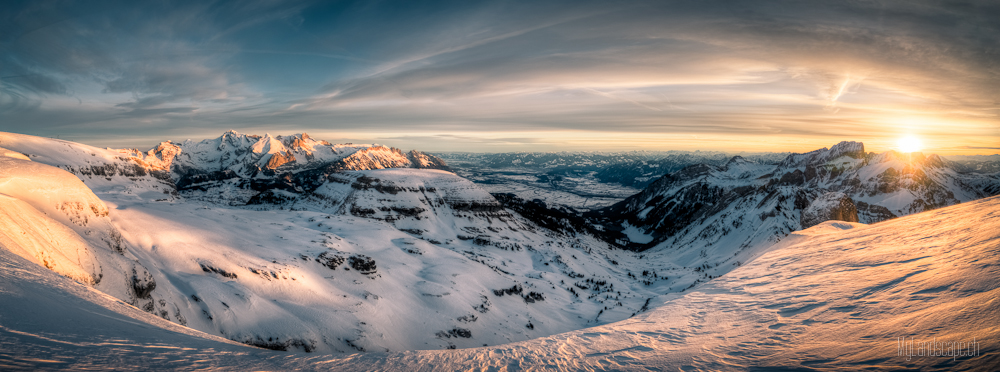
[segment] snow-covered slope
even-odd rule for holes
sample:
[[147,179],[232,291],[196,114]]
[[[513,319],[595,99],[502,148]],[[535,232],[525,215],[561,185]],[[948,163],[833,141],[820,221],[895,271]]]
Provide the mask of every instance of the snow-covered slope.
[[149,202],[108,195],[115,223],[152,269],[167,302],[184,304],[170,319],[204,331],[264,347],[328,352],[369,351],[471,347],[518,341],[625,318],[641,310],[648,299],[683,277],[657,281],[639,272],[656,267],[660,273],[680,272],[669,263],[646,264],[633,252],[608,250],[606,244],[587,236],[565,237],[541,229],[499,207],[494,199],[470,182],[443,171],[400,169],[344,172],[337,175],[349,183],[332,182],[316,191],[328,199],[300,200],[288,204],[293,210],[252,210],[190,202]]
[[[347,355],[286,354],[270,355],[268,351],[244,351],[223,343],[208,346],[204,340],[142,325],[114,314],[107,304],[93,306],[85,291],[61,289],[76,285],[1,251],[0,312],[0,364],[6,368],[73,367],[77,368],[164,369],[209,367],[227,369],[383,370],[388,371],[435,370],[672,370],[695,371],[794,370],[810,371],[852,370],[993,371],[1000,363],[1000,324],[1000,308],[1000,197],[992,197],[870,225],[831,221],[794,234],[753,261],[701,286],[650,304],[651,310],[628,320],[512,344],[462,350],[371,353]],[[74,321],[53,320],[49,311],[23,311],[12,302],[34,308],[64,310]],[[930,351],[918,349],[922,342],[936,342]],[[99,321],[99,329],[91,329],[88,320]],[[76,307],[88,309],[82,312],[69,311]]]
[[61,169],[27,160],[26,156],[0,148],[0,171],[0,218],[3,228],[0,232],[0,247],[82,283],[93,286],[104,292],[151,312],[164,310],[165,304],[158,304],[152,293],[157,285],[146,268],[136,260],[127,243],[108,217],[109,211],[105,204],[75,176]]
[[[142,370],[187,369],[221,367],[235,369],[242,365],[259,364],[262,358],[255,353],[258,349],[246,346],[169,322],[125,303],[118,299],[66,278],[13,253],[7,249],[0,248],[0,370]],[[219,357],[228,359],[221,366]]]
[[169,161],[155,161],[149,157],[143,159],[133,156],[137,151],[131,150],[121,150],[101,149],[77,143],[55,139],[11,133],[0,132],[0,146],[14,152],[22,154],[34,162],[61,168],[77,176],[91,189],[97,192],[110,192],[141,196],[147,198],[173,199],[177,194],[169,170]]
[[[402,370],[420,364],[449,370],[501,368],[587,370],[675,370],[694,371],[761,370],[891,370],[896,369],[993,371],[1000,365],[1000,301],[1000,197],[993,197],[871,225],[831,221],[797,233],[752,262],[680,296],[670,299],[650,312],[622,322],[494,348],[439,353],[364,355],[341,364],[363,369]],[[921,342],[937,341],[941,356],[916,355]],[[972,343],[977,355],[949,355],[948,347],[966,348]],[[899,350],[904,337],[917,342]]]

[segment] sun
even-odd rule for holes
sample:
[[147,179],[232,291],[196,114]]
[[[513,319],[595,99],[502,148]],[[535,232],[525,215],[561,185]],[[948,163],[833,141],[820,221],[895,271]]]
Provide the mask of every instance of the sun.
[[920,139],[914,136],[907,136],[899,139],[897,143],[897,147],[900,152],[907,153],[918,152],[922,150],[922,143]]

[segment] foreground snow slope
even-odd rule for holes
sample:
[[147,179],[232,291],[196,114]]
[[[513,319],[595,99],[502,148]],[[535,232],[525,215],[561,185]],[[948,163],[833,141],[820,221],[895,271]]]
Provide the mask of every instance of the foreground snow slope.
[[[345,356],[250,351],[223,343],[207,345],[200,339],[129,321],[106,321],[98,332],[87,327],[86,320],[105,315],[122,320],[118,309],[87,296],[80,286],[6,252],[0,252],[0,351],[0,367],[35,367],[190,369],[209,366],[226,369],[320,369],[381,370],[650,370],[716,371],[723,370],[838,370],[849,369],[994,370],[1000,363],[1000,245],[1000,197],[993,197],[870,225],[830,221],[792,235],[752,262],[695,289],[675,295],[651,311],[621,322],[512,344],[464,350],[356,354]],[[978,357],[899,356],[899,337],[916,337],[919,341],[978,342]],[[62,321],[46,309],[60,309],[63,305],[87,307],[85,312],[66,312],[82,321]]]
[[105,369],[112,368],[136,370],[151,368],[169,368],[173,356],[181,357],[175,367],[187,369],[225,366],[231,368],[254,360],[246,357],[260,349],[245,346],[166,321],[105,294],[61,276],[56,273],[0,248],[0,370],[25,369]]

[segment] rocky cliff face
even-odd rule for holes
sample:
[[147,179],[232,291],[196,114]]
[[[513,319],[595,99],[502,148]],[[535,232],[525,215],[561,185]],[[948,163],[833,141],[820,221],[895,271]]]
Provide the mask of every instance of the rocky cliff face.
[[814,199],[801,213],[800,224],[804,229],[814,226],[826,221],[834,220],[850,222],[858,222],[858,211],[852,199],[842,192],[828,192]]

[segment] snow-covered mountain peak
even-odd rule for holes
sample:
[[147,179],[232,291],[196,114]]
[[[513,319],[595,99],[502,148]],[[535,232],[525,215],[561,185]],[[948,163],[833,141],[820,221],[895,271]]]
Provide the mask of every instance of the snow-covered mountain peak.
[[732,165],[738,165],[745,164],[749,162],[744,158],[742,156],[736,155],[729,159],[725,165],[727,167],[731,166]]
[[145,168],[161,171],[169,172],[174,159],[178,155],[182,152],[182,148],[170,141],[163,141],[155,147],[145,152],[135,149],[121,149],[116,151],[118,151]]
[[253,152],[260,154],[270,154],[281,153],[287,151],[283,144],[277,139],[273,137],[272,138],[269,133],[259,139],[251,148]]
[[836,163],[852,163],[864,160],[866,155],[863,142],[847,141],[843,141],[829,148],[824,148],[800,154],[791,154],[779,164],[778,169],[786,169],[812,167],[819,167]]

